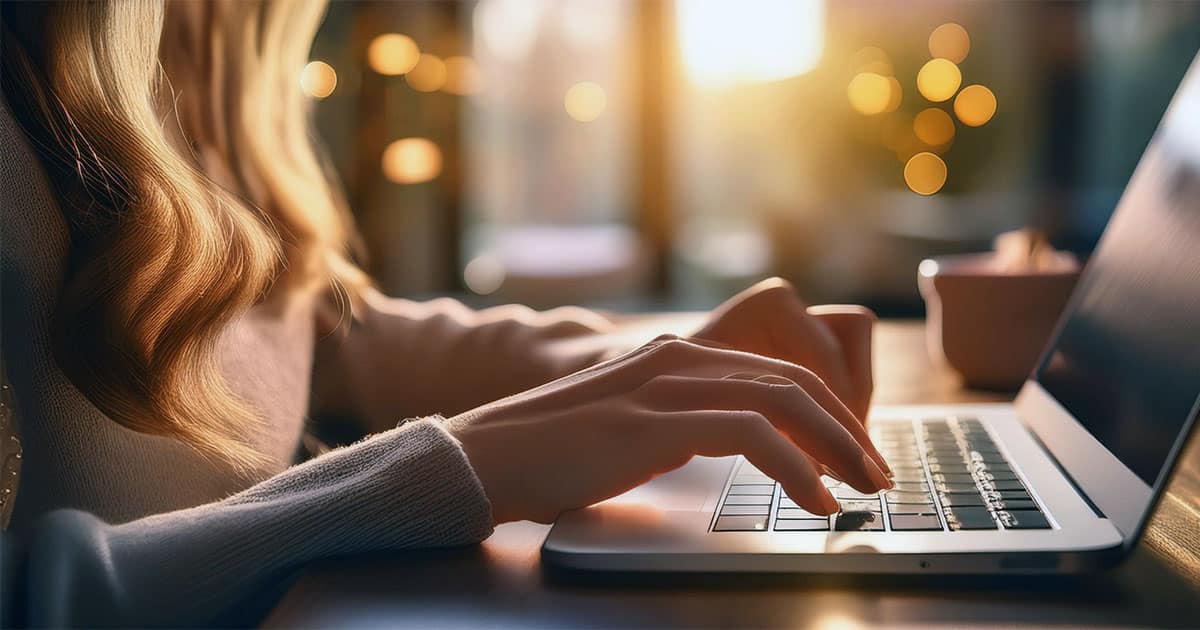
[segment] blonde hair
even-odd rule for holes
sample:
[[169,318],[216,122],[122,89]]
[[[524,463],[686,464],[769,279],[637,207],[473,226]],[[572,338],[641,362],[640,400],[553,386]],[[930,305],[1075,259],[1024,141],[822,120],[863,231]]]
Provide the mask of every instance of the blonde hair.
[[350,261],[347,248],[353,232],[349,216],[309,138],[309,106],[296,81],[324,11],[324,3],[283,0],[202,2],[72,1],[4,9],[4,89],[16,115],[36,141],[52,170],[73,235],[69,266],[56,314],[56,358],[72,382],[111,419],[136,431],[173,437],[246,472],[262,462],[251,445],[259,414],[234,394],[220,373],[215,351],[218,338],[229,322],[257,303],[315,287],[361,287],[367,280]]

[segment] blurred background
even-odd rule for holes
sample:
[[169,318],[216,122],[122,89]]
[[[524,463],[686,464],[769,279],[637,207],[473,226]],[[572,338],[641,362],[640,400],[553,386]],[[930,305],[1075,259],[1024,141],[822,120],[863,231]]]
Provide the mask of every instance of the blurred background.
[[839,0],[565,0],[333,2],[299,84],[316,102],[316,124],[346,189],[370,254],[365,264],[387,293],[414,298],[449,293],[477,306],[518,300],[539,307],[576,303],[620,310],[706,308],[758,278],[778,274],[793,281],[809,302],[863,302],[884,315],[918,315],[923,311],[915,280],[917,263],[927,256],[988,249],[997,233],[1029,225],[1046,231],[1055,245],[1086,256],[1099,236],[1179,80],[1200,47],[1200,2],[903,2]]

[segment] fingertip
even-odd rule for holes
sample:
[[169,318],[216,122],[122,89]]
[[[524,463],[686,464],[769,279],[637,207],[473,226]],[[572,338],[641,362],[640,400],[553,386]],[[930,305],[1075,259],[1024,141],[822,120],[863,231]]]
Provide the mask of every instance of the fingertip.
[[825,515],[830,515],[839,511],[840,505],[827,488],[822,487],[820,498]]

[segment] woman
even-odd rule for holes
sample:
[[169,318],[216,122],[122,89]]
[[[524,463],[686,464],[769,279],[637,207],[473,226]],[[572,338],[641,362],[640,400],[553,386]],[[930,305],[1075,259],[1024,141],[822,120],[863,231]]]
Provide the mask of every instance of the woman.
[[[253,621],[244,598],[270,591],[285,571],[315,558],[344,553],[476,543],[498,523],[523,519],[551,521],[558,513],[612,496],[700,455],[743,453],[810,511],[830,514],[837,506],[817,475],[831,473],[870,493],[889,486],[887,467],[861,427],[870,397],[870,314],[860,308],[806,309],[783,281],[764,282],[727,302],[691,338],[661,337],[630,351],[614,326],[597,314],[575,309],[539,313],[512,307],[473,312],[452,301],[416,303],[382,297],[352,262],[350,216],[308,138],[307,104],[295,84],[295,70],[304,63],[324,7],[287,0],[255,2],[148,2],[3,3],[4,144],[3,361],[11,399],[9,424],[23,449],[17,487],[8,477],[6,571],[18,571],[26,588],[4,607],[35,624],[132,625],[242,623]],[[293,466],[311,440],[305,417],[344,419],[363,439]]]

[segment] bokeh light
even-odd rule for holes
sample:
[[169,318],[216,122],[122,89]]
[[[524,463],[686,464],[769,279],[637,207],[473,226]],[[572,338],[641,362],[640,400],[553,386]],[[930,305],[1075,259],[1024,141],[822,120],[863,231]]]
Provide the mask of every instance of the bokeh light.
[[941,58],[929,60],[918,72],[917,82],[918,90],[925,98],[933,102],[943,102],[953,97],[961,84],[962,77],[959,68],[951,61]]
[[596,83],[584,81],[574,84],[567,91],[564,97],[564,106],[567,113],[572,119],[582,122],[589,122],[595,120],[605,111],[607,104],[607,96],[604,89]]
[[863,72],[854,76],[847,88],[847,96],[851,105],[855,110],[864,115],[875,115],[885,112],[892,100],[892,87],[889,78],[876,73],[868,72]]
[[932,57],[946,59],[956,64],[960,64],[968,55],[970,48],[970,38],[965,28],[956,23],[946,23],[936,28],[931,34],[928,41],[929,50]]
[[369,66],[378,73],[391,76],[402,75],[410,71],[417,65],[420,55],[419,47],[410,37],[396,33],[388,33],[375,37],[367,48],[367,58]]
[[469,261],[464,269],[463,276],[465,285],[473,292],[480,295],[487,295],[493,293],[502,286],[506,278],[506,269],[499,257],[490,253],[483,253]]
[[449,93],[457,95],[466,95],[475,93],[479,90],[481,74],[477,64],[470,57],[462,56],[454,56],[446,59],[444,63],[446,74],[443,90]]
[[952,118],[944,111],[938,108],[927,108],[916,115],[913,124],[913,130],[917,138],[927,145],[935,147],[947,144],[955,137],[955,126]]
[[902,104],[903,92],[902,88],[898,80],[894,77],[887,77],[889,84],[889,100],[884,110],[885,113],[895,112]]
[[870,72],[886,76],[894,75],[894,67],[888,55],[883,49],[869,45],[857,51],[851,59],[852,68],[855,73]]
[[910,158],[904,168],[904,178],[910,189],[919,194],[926,195],[931,195],[937,192],[944,186],[947,176],[947,166],[939,156],[929,152],[920,152]]
[[442,88],[446,81],[447,73],[445,62],[437,56],[430,54],[421,54],[415,66],[405,75],[405,79],[413,89],[422,92],[433,92]]
[[300,85],[303,92],[313,98],[324,99],[333,93],[337,84],[337,75],[333,67],[322,61],[311,61],[303,68],[300,78]]
[[383,153],[381,166],[384,175],[391,181],[402,184],[412,184],[425,182],[433,179],[439,175],[442,169],[442,153],[438,146],[429,139],[417,137],[398,139],[387,146]]
[[996,97],[990,89],[982,85],[975,84],[965,87],[956,97],[954,103],[954,111],[957,117],[962,123],[972,127],[982,126],[992,119],[997,109]]

